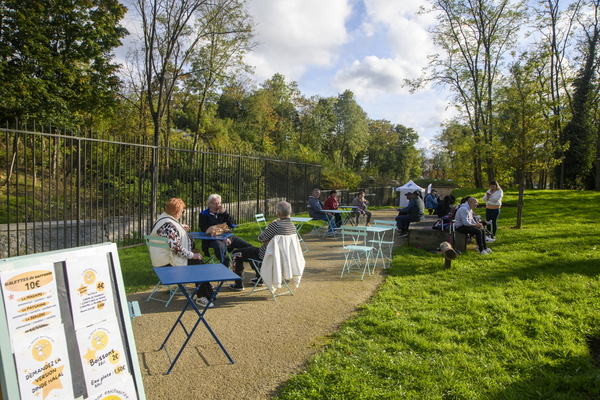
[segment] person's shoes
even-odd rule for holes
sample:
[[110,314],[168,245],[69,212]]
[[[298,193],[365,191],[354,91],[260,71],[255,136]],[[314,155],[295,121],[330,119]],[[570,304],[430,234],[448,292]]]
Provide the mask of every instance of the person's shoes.
[[264,286],[264,282],[263,284],[262,280],[257,284],[260,278],[255,277],[250,280],[250,284],[254,286],[254,285],[259,286]]
[[482,255],[488,255],[488,252],[487,252],[484,250],[480,252],[480,255],[484,256]]
[[209,304],[209,300],[205,297],[200,297],[196,299],[196,305],[204,308],[207,304],[209,308],[215,307],[214,306],[213,302]]
[[495,241],[495,239],[490,237],[486,237],[486,242],[491,243]]
[[371,226],[370,223],[366,223],[365,226],[366,227],[370,227]]
[[243,291],[244,289],[244,287],[240,285],[241,286],[236,286],[236,284],[230,284],[228,285],[231,290],[238,291]]
[[408,235],[408,231],[403,231],[402,233],[402,230],[398,236],[399,237],[407,237]]
[[487,248],[483,250],[488,253],[492,253],[492,250],[490,248]]

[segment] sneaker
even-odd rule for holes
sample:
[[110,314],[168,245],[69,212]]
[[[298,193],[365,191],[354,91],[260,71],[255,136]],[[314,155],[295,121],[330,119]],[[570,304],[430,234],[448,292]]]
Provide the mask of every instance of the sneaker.
[[486,237],[486,242],[491,243],[495,241],[495,240],[494,238]]
[[398,236],[399,237],[406,237],[408,236],[408,232],[406,230],[405,232],[401,232]]
[[244,289],[244,287],[240,285],[241,286],[236,286],[236,284],[232,284],[234,283],[228,285],[229,288],[235,291],[243,291]]
[[210,304],[209,301],[206,297],[200,297],[196,299],[196,305],[204,308],[205,307],[208,305],[209,309],[210,308],[214,307],[214,304],[211,302]]
[[264,282],[263,284],[262,280],[257,284],[260,278],[255,277],[250,280],[250,284],[254,286],[264,286]]
[[487,252],[484,250],[480,252],[480,255],[484,256],[482,255],[488,255],[488,252]]
[[492,250],[490,248],[486,248],[484,251],[488,253],[492,253]]
[[366,223],[365,226],[366,227],[371,227],[370,223]]

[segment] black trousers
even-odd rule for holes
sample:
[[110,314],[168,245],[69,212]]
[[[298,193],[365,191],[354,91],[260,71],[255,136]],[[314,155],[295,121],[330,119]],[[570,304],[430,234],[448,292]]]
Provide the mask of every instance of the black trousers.
[[249,259],[259,260],[262,261],[262,258],[260,258],[259,253],[260,248],[252,246],[250,247],[242,248],[235,251],[233,254],[234,272],[241,277],[243,277],[244,267],[244,262],[249,262]]
[[457,232],[469,234],[473,235],[475,238],[480,252],[487,248],[484,231],[475,227],[471,226],[463,226],[456,228]]
[[[229,258],[225,256],[225,248],[226,250],[225,240],[210,240],[210,248],[212,248],[215,255],[219,260],[222,263],[229,268],[230,262]],[[231,245],[227,246],[227,250],[231,252],[235,249],[240,249],[249,247],[253,247],[251,244],[236,236],[232,236],[229,238],[231,241]],[[221,256],[223,253],[223,257]]]

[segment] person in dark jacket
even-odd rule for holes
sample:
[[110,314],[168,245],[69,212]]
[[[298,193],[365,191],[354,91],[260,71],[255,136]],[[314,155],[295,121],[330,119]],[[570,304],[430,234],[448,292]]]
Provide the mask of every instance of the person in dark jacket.
[[406,194],[409,204],[405,207],[398,210],[400,214],[396,217],[397,227],[400,232],[398,236],[400,237],[404,237],[408,236],[408,231],[410,222],[418,222],[424,217],[424,204],[419,191],[414,191],[416,192]]
[[431,215],[438,206],[440,200],[435,189],[432,189],[430,193],[425,197],[425,206],[428,210],[429,215]]
[[[208,198],[208,208],[200,213],[199,220],[200,230],[205,233],[210,226],[226,223],[230,229],[235,228],[235,220],[227,211],[221,203],[221,197],[217,194],[211,194]],[[235,249],[239,249],[253,246],[237,236],[232,236],[224,240],[205,240],[202,244],[202,249],[205,255],[209,254],[208,248],[212,248],[214,253],[221,263],[229,268],[230,262],[229,257],[221,257],[225,252],[225,248],[230,252]]]

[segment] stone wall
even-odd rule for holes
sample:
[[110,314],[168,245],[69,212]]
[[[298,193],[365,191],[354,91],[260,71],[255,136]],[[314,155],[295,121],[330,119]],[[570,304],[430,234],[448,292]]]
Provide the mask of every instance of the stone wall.
[[[145,213],[140,220],[138,216],[127,216],[108,218],[101,220],[86,220],[80,221],[78,230],[77,221],[72,220],[67,221],[36,223],[0,224],[0,259],[9,257],[9,248],[11,256],[30,254],[67,248],[77,247],[77,237],[80,241],[80,246],[109,242],[127,245],[143,243],[143,235],[150,232],[154,219]],[[251,219],[256,213],[256,201],[239,202],[240,215]],[[274,210],[277,203],[284,200],[283,198],[272,198],[267,200],[269,210]],[[223,205],[235,214],[239,203],[231,203]],[[203,210],[197,208],[192,210],[195,214]],[[196,224],[187,223],[192,226],[198,225]],[[263,200],[260,207],[264,206]]]

